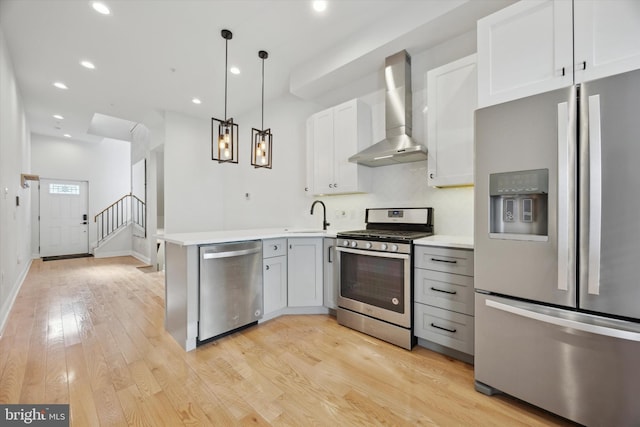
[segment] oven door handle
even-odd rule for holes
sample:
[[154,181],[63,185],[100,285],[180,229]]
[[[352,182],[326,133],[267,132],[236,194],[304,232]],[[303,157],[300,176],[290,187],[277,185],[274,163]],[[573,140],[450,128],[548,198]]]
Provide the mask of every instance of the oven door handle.
[[410,259],[410,255],[408,254],[398,253],[382,252],[363,250],[349,248],[337,247],[336,250],[340,252],[353,254],[360,255],[371,256],[385,258]]

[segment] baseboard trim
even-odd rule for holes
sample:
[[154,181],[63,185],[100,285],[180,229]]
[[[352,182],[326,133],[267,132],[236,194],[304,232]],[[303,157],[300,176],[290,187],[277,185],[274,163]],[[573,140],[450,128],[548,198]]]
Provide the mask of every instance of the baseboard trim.
[[29,261],[19,276],[13,291],[5,301],[0,310],[0,338],[4,333],[4,332],[9,315],[14,304],[20,289],[23,284],[25,279],[32,264],[32,259],[29,259]]

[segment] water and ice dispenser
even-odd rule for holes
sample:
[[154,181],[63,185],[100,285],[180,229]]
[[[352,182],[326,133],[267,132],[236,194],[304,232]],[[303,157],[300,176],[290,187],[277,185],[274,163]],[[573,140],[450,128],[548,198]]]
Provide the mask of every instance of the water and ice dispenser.
[[548,169],[496,173],[490,174],[489,189],[490,202],[489,229],[491,238],[521,240],[547,240],[548,232]]

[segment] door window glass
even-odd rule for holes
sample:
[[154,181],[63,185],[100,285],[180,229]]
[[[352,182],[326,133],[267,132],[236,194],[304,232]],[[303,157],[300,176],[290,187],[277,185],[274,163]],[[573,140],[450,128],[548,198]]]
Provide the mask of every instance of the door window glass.
[[50,183],[49,186],[49,194],[75,195],[80,195],[80,186],[75,184]]

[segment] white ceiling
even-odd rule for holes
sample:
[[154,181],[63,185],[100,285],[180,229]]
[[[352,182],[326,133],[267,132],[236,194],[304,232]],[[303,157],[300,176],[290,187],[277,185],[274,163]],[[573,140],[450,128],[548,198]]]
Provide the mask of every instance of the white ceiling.
[[[142,121],[156,110],[168,110],[206,119],[211,117],[224,118],[224,61],[225,43],[219,32],[225,28],[233,31],[233,39],[229,41],[229,66],[236,65],[242,70],[239,75],[228,74],[228,116],[232,117],[260,105],[261,67],[258,50],[267,50],[270,56],[265,62],[265,103],[289,92],[304,98],[311,99],[368,75],[383,67],[385,57],[404,48],[412,54],[475,28],[475,20],[507,5],[511,0],[332,0],[323,14],[314,13],[309,0],[104,0],[113,13],[109,16],[99,15],[86,0],[0,0],[0,25],[8,45],[31,131],[57,137],[69,132],[73,139],[92,141],[103,139],[89,132],[107,136],[122,132],[121,128],[108,132],[109,117],[120,119],[111,121],[113,126],[129,126]],[[97,69],[89,71],[78,64],[85,59],[92,61]],[[66,83],[68,90],[53,88],[54,80]],[[201,106],[191,103],[193,96],[202,99]],[[53,118],[54,114],[64,115],[64,121]]]

